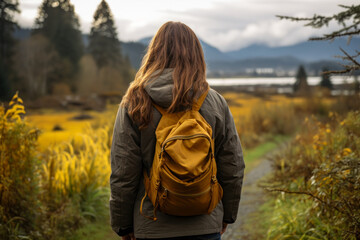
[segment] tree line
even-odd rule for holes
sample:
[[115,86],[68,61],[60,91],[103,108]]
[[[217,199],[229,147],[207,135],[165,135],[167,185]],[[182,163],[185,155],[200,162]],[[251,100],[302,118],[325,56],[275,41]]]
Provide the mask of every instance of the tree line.
[[111,9],[105,0],[101,0],[94,14],[90,33],[88,46],[85,47],[78,17],[70,0],[44,0],[39,7],[39,11],[29,38],[17,42],[13,36],[14,32],[19,27],[14,16],[20,12],[18,0],[2,0],[0,6],[0,100],[7,100],[17,89],[24,98],[33,99],[45,95],[78,93],[85,94],[110,92],[123,93],[135,74],[128,59],[123,56]]

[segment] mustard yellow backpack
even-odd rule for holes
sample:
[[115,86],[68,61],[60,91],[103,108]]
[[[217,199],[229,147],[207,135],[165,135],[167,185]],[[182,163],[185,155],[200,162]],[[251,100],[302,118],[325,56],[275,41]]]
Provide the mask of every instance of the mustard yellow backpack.
[[150,176],[144,171],[145,194],[142,200],[140,208],[141,215],[144,201],[147,195],[154,206],[154,217],[148,217],[156,221],[156,211],[159,210],[164,213],[177,216],[191,216],[205,214],[210,214],[222,198],[223,191],[216,178],[217,170],[214,154],[214,140],[212,137],[212,128],[206,121],[199,112],[199,110],[209,90],[207,90],[193,104],[192,109],[180,112],[172,113],[167,113],[166,110],[156,105],[155,106],[162,115],[159,123],[156,129],[156,144],[154,157],[152,167],[150,171]]

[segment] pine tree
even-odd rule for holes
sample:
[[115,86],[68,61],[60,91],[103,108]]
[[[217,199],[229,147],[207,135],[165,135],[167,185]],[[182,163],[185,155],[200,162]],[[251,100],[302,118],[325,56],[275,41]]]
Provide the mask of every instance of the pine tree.
[[39,33],[45,36],[54,46],[60,57],[63,59],[61,68],[52,74],[49,81],[50,82],[49,87],[51,87],[51,83],[58,82],[67,82],[74,91],[75,86],[74,82],[74,77],[78,69],[79,60],[83,54],[84,49],[79,21],[74,9],[74,7],[69,0],[44,0],[39,9],[39,14],[35,22],[36,28],[34,31],[34,35]]
[[329,69],[328,68],[324,68],[322,69],[320,85],[321,87],[325,87],[331,90],[333,87],[330,77],[330,74],[328,73]]
[[105,0],[101,0],[95,12],[89,39],[88,51],[96,63],[97,69],[97,81],[93,83],[98,93],[111,92],[117,92],[123,94],[134,77],[134,71],[131,66],[130,62],[128,58],[123,58],[121,52],[121,46],[118,38],[113,16],[108,4]]
[[39,15],[35,21],[37,27],[36,32],[41,33],[50,40],[55,47],[61,57],[68,58],[73,64],[77,64],[83,53],[83,45],[79,21],[77,15],[75,14],[74,7],[70,2],[70,0],[44,0],[41,6],[39,11]]
[[18,0],[1,0],[0,5],[0,99],[5,100],[10,96],[10,89],[11,89],[9,77],[11,72],[11,57],[13,53],[13,49],[15,42],[12,36],[13,32],[18,26],[14,19],[14,15],[20,12],[19,8],[19,4]]
[[296,81],[293,87],[294,92],[298,92],[305,93],[309,91],[309,87],[307,81],[307,75],[305,70],[303,66],[301,65],[300,65],[297,72],[296,77]]
[[114,66],[122,63],[123,62],[121,54],[120,42],[117,36],[117,32],[114,23],[114,19],[108,4],[105,0],[102,0],[97,9],[94,15],[94,19],[93,21],[89,39],[89,52],[94,58],[99,69],[105,66]]

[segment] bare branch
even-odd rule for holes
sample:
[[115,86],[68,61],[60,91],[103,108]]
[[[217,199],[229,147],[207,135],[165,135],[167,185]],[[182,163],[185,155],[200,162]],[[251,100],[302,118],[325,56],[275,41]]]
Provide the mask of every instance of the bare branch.
[[286,19],[284,20],[299,21],[313,21],[314,19],[323,18],[325,17],[321,16],[315,16],[310,18],[306,18],[300,17],[302,18],[296,17],[287,16],[279,15],[274,15],[279,18],[280,18],[280,20]]
[[[360,11],[360,5],[353,5],[349,6],[343,5],[338,5],[346,10],[338,13],[331,16],[314,15],[313,17],[292,17],[288,16],[276,15],[277,18],[293,21],[300,22],[298,21],[303,21],[307,22],[304,26],[309,26],[315,28],[320,28],[324,26],[328,26],[331,21],[334,21],[343,26],[342,28],[329,34],[325,34],[321,37],[314,37],[309,40],[331,40],[338,37],[356,35],[360,34],[360,30],[357,28],[360,24],[360,20],[358,14]],[[349,25],[347,25],[349,21],[347,21],[352,19],[352,23]]]
[[314,41],[325,40],[331,40],[338,37],[347,36],[357,35],[360,34],[360,30],[355,31],[336,34],[325,34],[324,37],[313,37],[308,40],[310,40]]
[[355,70],[351,69],[345,69],[343,70],[335,70],[327,71],[324,73],[331,74],[344,74],[349,73]]
[[282,192],[292,194],[307,195],[315,199],[316,199],[324,204],[326,204],[326,202],[322,200],[322,199],[315,195],[309,192],[303,191],[291,191],[286,189],[270,188],[264,188],[268,191],[273,192]]
[[360,63],[357,61],[351,56],[349,56],[351,55],[347,53],[344,49],[340,48],[340,50],[344,53],[347,58],[346,59],[354,63],[356,67],[357,66],[359,69],[360,67]]

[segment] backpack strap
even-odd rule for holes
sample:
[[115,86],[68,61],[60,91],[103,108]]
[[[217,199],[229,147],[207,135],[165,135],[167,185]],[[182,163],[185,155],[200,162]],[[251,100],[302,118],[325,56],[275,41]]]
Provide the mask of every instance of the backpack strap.
[[163,108],[158,105],[153,101],[152,103],[156,109],[160,112],[162,116],[166,114],[167,112],[167,110]]
[[[206,97],[209,90],[209,88],[195,101],[194,102],[192,106],[192,110],[197,111],[199,111]],[[153,103],[153,104],[157,110],[162,114],[160,115],[165,115],[167,112],[167,110],[161,107],[154,102]]]
[[192,108],[192,110],[197,111],[199,111],[209,91],[209,88],[207,88],[207,90],[195,101],[194,102]]

